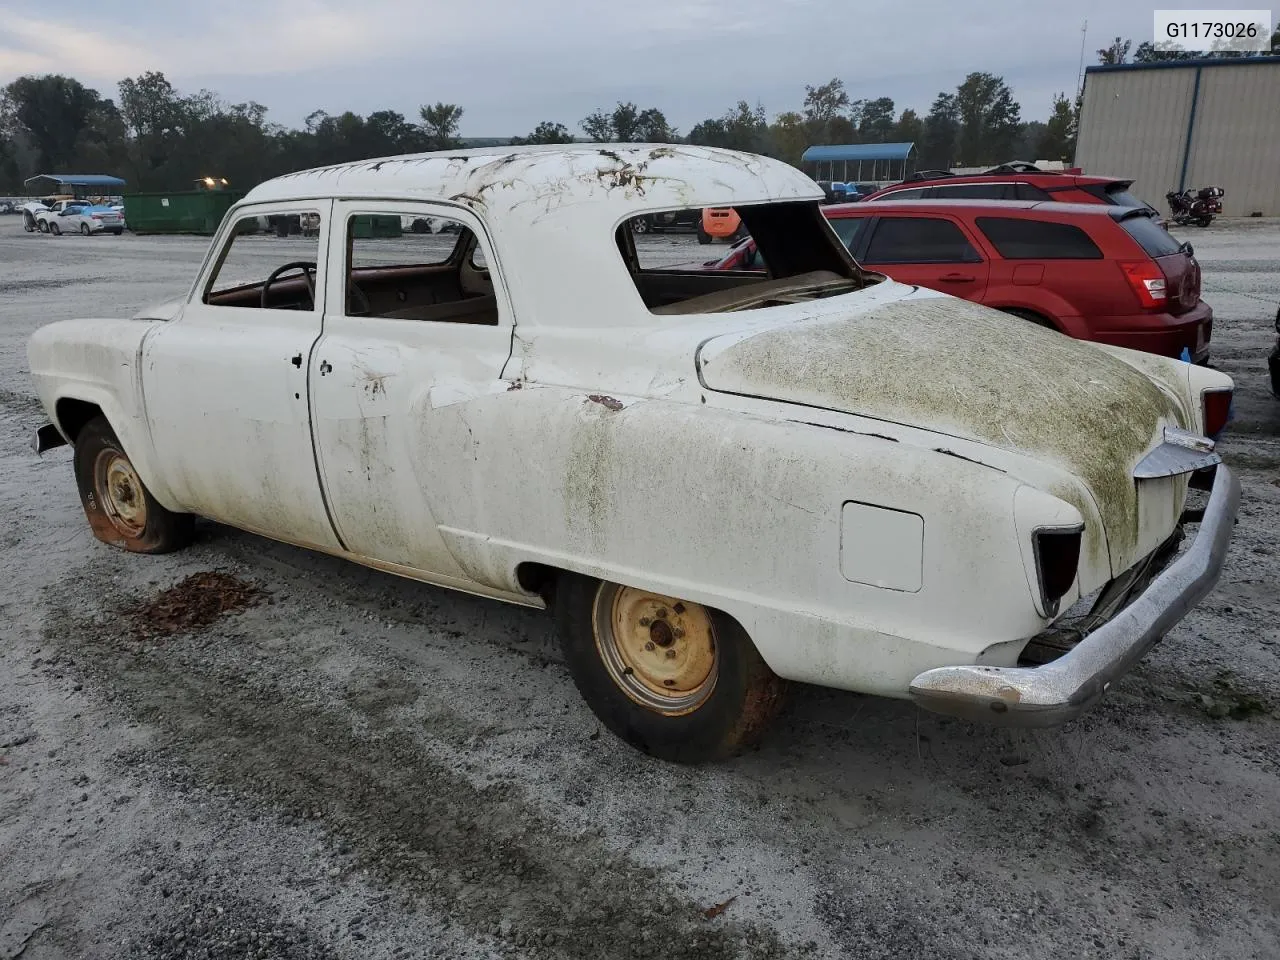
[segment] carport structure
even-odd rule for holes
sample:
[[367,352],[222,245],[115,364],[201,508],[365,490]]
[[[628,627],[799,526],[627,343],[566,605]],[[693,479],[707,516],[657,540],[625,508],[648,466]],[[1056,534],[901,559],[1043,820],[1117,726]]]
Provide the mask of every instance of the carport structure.
[[802,155],[802,169],[814,179],[824,181],[886,184],[903,180],[915,169],[917,157],[914,142],[896,142],[810,146]]
[[126,181],[115,176],[99,174],[50,174],[31,177],[24,181],[24,187],[34,195],[43,195],[70,191],[74,197],[94,196],[117,192],[126,186]]

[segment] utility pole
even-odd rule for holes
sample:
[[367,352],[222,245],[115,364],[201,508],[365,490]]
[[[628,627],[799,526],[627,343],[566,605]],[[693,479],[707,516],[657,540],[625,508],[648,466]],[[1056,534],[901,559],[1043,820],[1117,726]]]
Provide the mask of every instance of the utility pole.
[[1082,36],[1081,43],[1077,81],[1077,97],[1081,94],[1084,70],[1084,62],[1087,31],[1087,18],[1083,22],[1081,32]]

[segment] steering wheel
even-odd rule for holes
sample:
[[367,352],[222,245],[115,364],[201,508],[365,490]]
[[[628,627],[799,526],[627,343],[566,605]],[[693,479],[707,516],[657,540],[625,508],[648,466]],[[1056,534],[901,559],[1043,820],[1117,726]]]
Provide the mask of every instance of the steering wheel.
[[317,263],[312,261],[294,261],[282,265],[273,270],[262,286],[260,301],[261,308],[269,309],[269,292],[272,285],[284,273],[293,269],[299,269],[303,271],[303,276],[311,302],[311,309],[315,309],[315,286],[314,277],[317,272]]

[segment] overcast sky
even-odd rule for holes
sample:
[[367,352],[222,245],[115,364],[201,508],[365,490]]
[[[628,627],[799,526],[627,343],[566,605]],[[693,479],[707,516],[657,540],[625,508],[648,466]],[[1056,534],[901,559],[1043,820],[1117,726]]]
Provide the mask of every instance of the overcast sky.
[[158,69],[183,93],[209,87],[231,102],[253,99],[269,107],[269,120],[296,126],[313,110],[369,112],[390,107],[416,119],[418,104],[440,100],[463,105],[462,136],[524,135],[542,120],[560,121],[579,134],[578,121],[596,106],[610,107],[619,99],[661,108],[680,133],[707,116],[718,116],[739,99],[762,102],[770,116],[800,106],[806,85],[841,77],[853,98],[887,96],[924,114],[937,91],[954,89],[968,71],[984,70],[1005,76],[1022,105],[1024,119],[1045,119],[1053,92],[1075,90],[1083,19],[1088,18],[1086,62],[1096,62],[1095,50],[1117,35],[1150,40],[1153,6],[1128,0],[987,0],[981,3],[928,0],[855,4],[816,0],[649,0],[629,3],[545,0],[217,0],[199,4],[176,0],[4,0],[0,13],[0,85],[25,73],[64,72],[114,98],[116,80]]

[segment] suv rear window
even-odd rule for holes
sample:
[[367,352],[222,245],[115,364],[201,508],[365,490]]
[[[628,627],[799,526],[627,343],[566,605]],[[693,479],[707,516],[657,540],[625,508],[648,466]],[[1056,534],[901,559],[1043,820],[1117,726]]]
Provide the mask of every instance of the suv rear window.
[[1103,253],[1082,229],[1070,224],[1024,219],[980,217],[975,222],[1004,259],[1102,259]]
[[1129,191],[1129,184],[1122,182],[1107,184],[1092,184],[1081,187],[1084,191],[1111,205],[1147,208],[1148,204],[1138,198]]
[[1164,229],[1148,216],[1142,215],[1130,215],[1119,222],[1121,226],[1142,248],[1152,258],[1167,256],[1178,253],[1181,248],[1178,242]]

